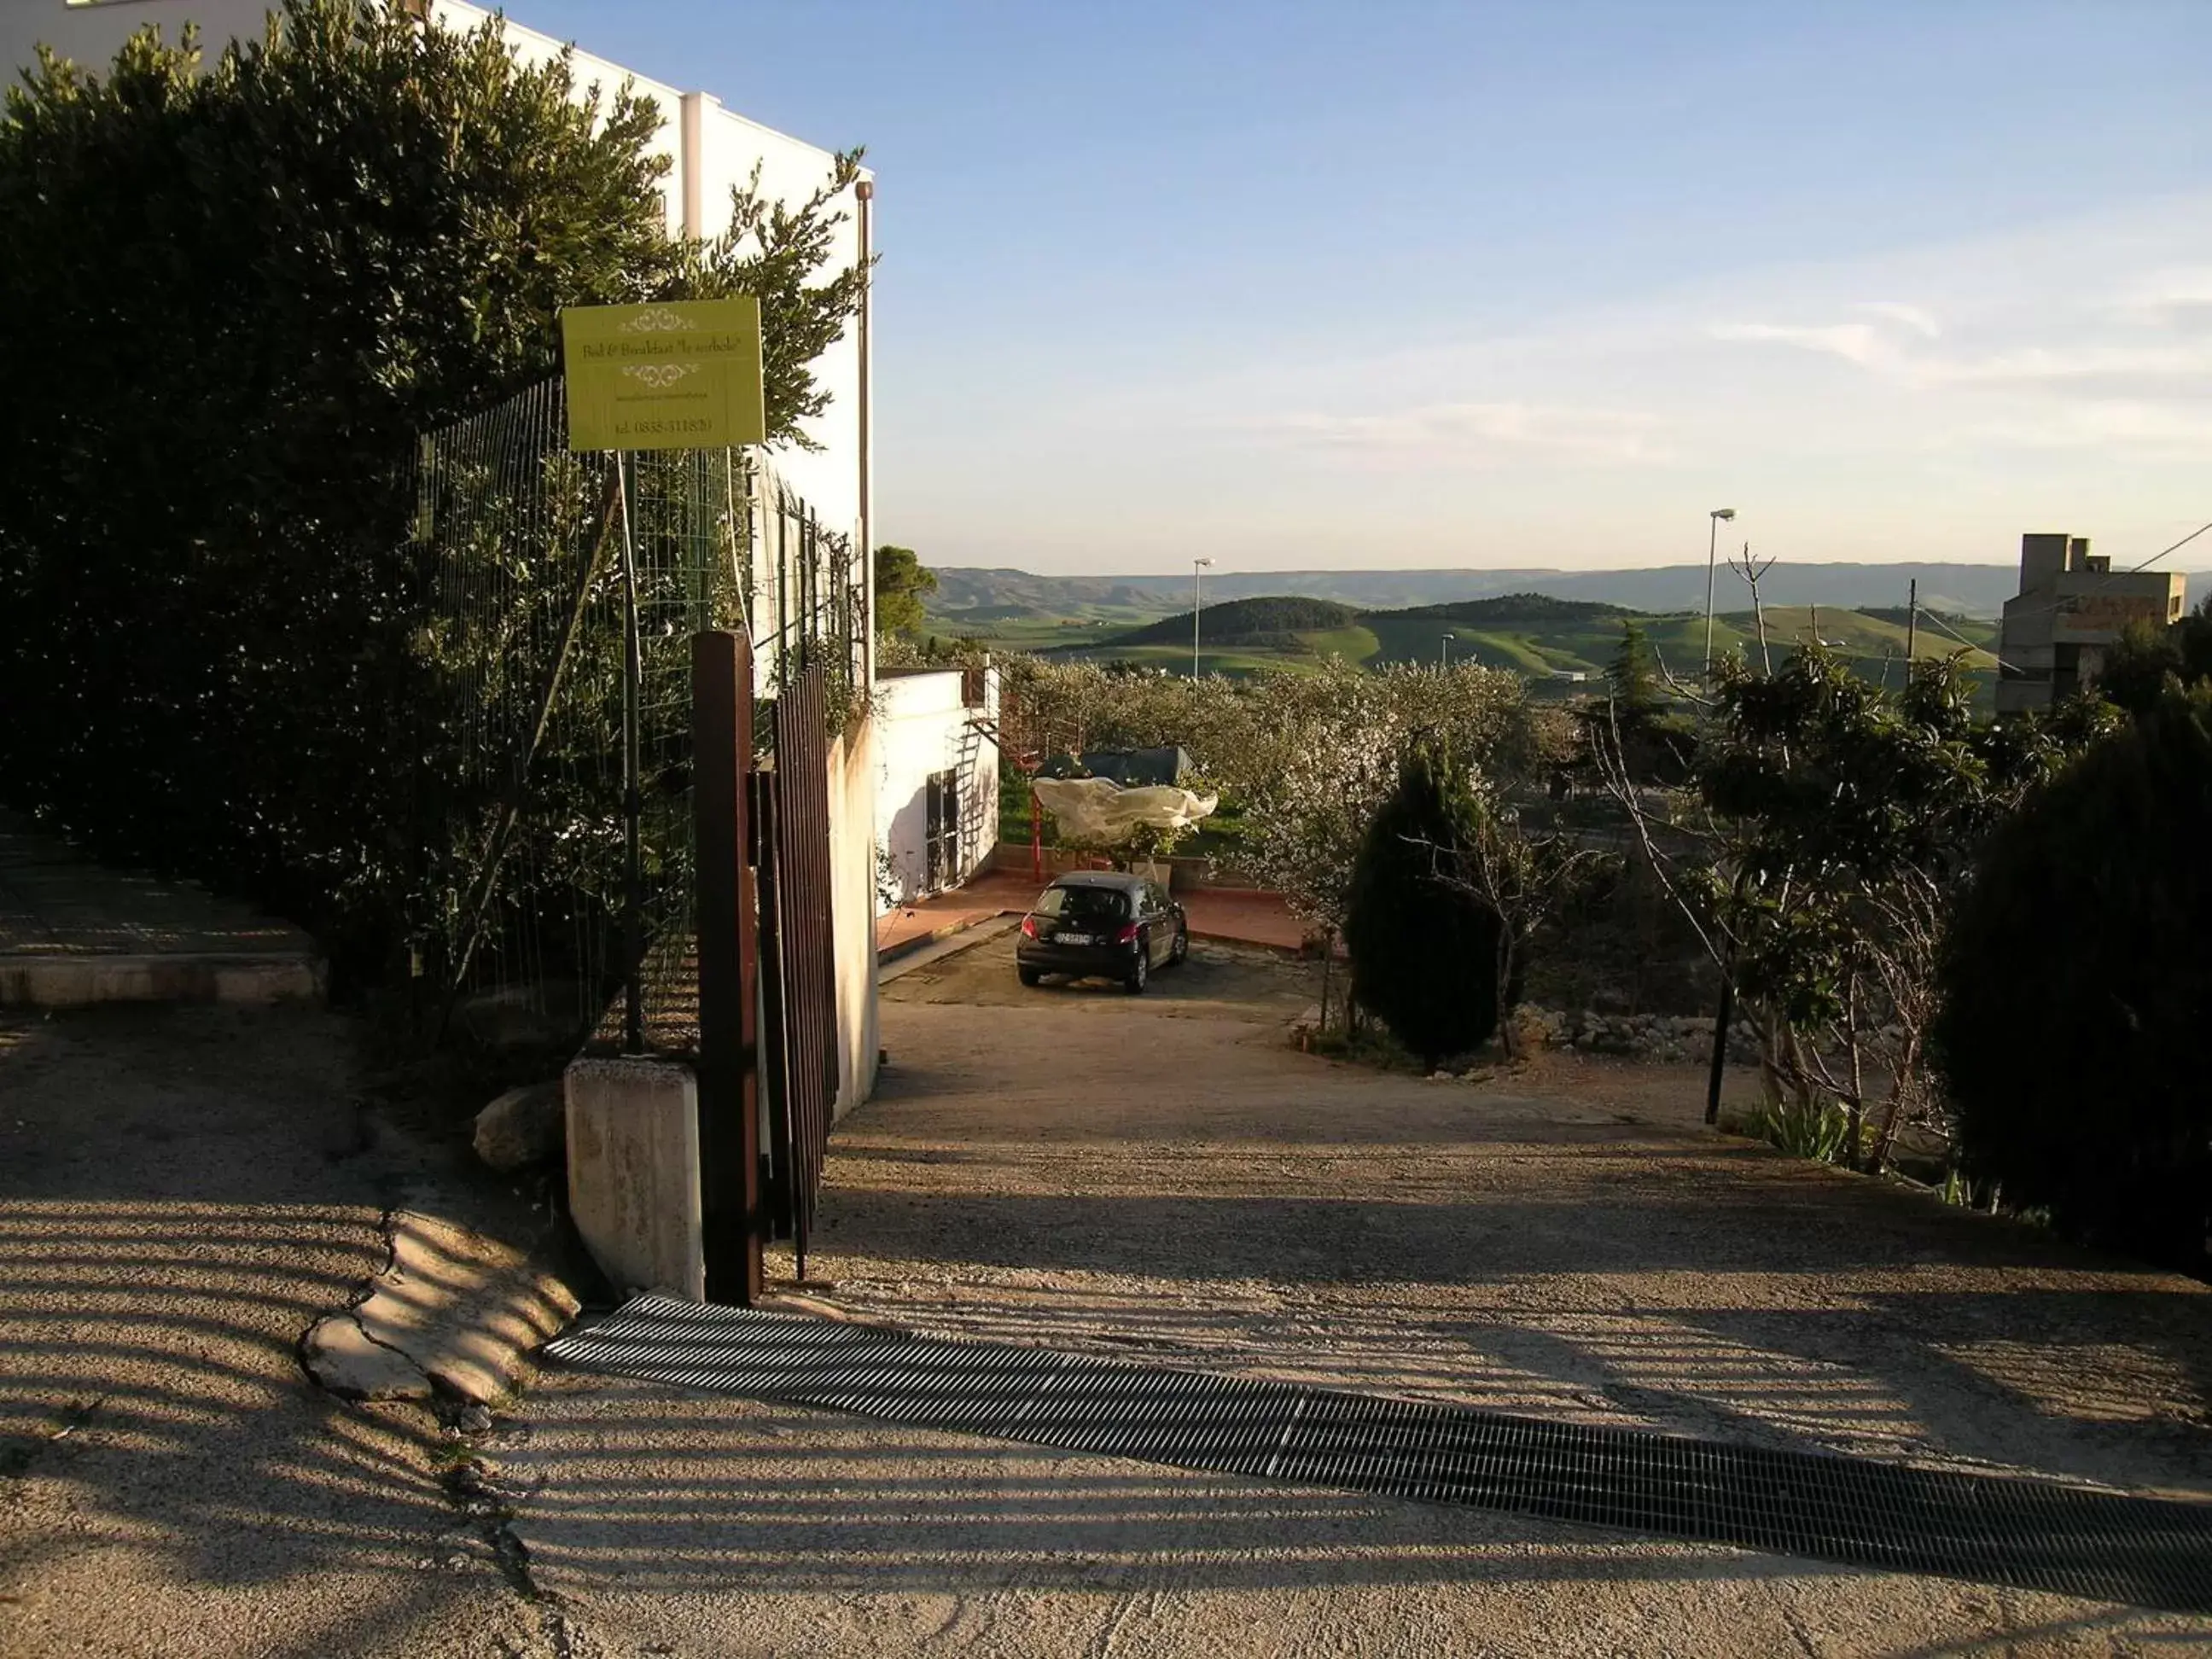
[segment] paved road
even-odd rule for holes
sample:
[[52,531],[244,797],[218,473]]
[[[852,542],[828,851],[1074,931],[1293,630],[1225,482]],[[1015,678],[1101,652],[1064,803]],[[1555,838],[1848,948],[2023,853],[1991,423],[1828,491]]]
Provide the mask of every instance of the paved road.
[[440,1477],[449,1440],[433,1417],[410,1407],[349,1407],[308,1387],[294,1350],[306,1327],[383,1263],[383,1209],[404,1195],[418,1202],[435,1164],[365,1127],[350,1029],[324,1012],[103,1008],[50,1017],[0,1013],[0,1652],[14,1659],[62,1654],[310,1659],[310,1656],[503,1656],[565,1653],[562,1614],[527,1597],[513,1559],[502,1563],[493,1519],[464,1513]]
[[[811,1293],[866,1318],[1739,1439],[2212,1494],[2212,1295],[2203,1286],[2068,1251],[2038,1235],[1704,1133],[1692,1073],[1561,1060],[1534,1076],[1468,1084],[1386,1077],[1289,1053],[1280,1022],[1312,997],[1296,965],[1207,951],[1149,995],[1018,987],[1003,938],[900,978],[886,1000],[886,1090],[835,1138]],[[1326,1492],[1277,1487],[562,1376],[542,1383],[512,1478],[543,1486],[515,1521],[536,1576],[605,1636],[672,1652],[1208,1655],[2107,1652],[2212,1645],[2212,1622]]]

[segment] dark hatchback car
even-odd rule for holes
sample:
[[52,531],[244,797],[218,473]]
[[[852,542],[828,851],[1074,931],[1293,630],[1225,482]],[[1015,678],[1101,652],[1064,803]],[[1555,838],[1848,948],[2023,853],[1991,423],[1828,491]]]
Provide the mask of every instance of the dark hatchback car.
[[1060,877],[1044,890],[1022,921],[1017,945],[1018,972],[1022,983],[1034,987],[1048,974],[1118,980],[1132,994],[1143,993],[1153,968],[1182,963],[1188,951],[1188,921],[1182,907],[1170,898],[1164,888],[1139,876],[1116,872],[1077,872]]

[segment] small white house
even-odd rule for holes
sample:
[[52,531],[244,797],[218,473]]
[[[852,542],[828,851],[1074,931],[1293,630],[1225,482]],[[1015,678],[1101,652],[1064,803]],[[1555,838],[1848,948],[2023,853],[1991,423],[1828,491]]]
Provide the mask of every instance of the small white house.
[[1000,671],[994,666],[963,669],[880,669],[874,725],[878,769],[876,833],[881,853],[878,887],[878,908],[886,910],[963,882],[989,863],[999,838]]

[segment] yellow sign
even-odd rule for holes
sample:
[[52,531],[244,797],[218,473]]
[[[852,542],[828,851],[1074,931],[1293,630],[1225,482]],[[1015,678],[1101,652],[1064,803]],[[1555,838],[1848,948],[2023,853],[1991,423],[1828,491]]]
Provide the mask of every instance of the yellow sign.
[[575,451],[723,447],[766,441],[758,302],[750,295],[726,299],[629,306],[566,307],[562,311],[569,448]]

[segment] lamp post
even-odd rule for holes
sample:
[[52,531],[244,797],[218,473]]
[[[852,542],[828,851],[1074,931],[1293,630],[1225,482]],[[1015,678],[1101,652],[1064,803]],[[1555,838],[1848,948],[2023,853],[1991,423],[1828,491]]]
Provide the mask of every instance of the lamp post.
[[1712,509],[1709,514],[1710,528],[1709,539],[1708,577],[1705,624],[1705,673],[1710,680],[1713,651],[1714,588],[1717,528],[1720,521],[1735,520],[1736,511],[1732,508]]
[[1200,674],[1200,618],[1202,587],[1202,569],[1212,567],[1213,561],[1209,557],[1193,558],[1194,572],[1193,656],[1192,678],[1197,679]]

